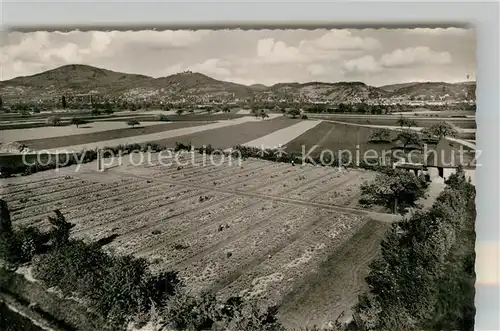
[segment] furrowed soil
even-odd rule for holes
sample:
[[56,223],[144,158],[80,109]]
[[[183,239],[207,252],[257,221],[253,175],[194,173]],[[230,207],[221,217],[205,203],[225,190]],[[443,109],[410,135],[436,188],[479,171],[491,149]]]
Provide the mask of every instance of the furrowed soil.
[[[27,225],[44,226],[47,217],[57,207],[73,224],[72,237],[90,241],[111,238],[105,248],[118,254],[133,254],[147,259],[154,271],[178,270],[188,288],[196,292],[212,290],[223,296],[240,295],[259,298],[263,304],[283,303],[282,317],[284,324],[305,326],[326,323],[347,308],[364,288],[363,281],[367,265],[376,254],[379,241],[389,223],[396,220],[398,216],[364,211],[357,204],[360,183],[374,177],[375,173],[364,170],[353,170],[269,162],[252,158],[230,164],[226,159],[218,166],[204,160],[204,155],[188,153],[180,158],[187,163],[182,167],[160,164],[155,153],[151,164],[133,165],[128,161],[102,173],[94,171],[93,164],[86,164],[77,172],[73,166],[54,171],[47,171],[24,177],[6,178],[0,187],[0,192],[10,208],[14,226]],[[279,125],[288,125],[289,121],[281,120]],[[270,120],[269,128],[278,125]]]

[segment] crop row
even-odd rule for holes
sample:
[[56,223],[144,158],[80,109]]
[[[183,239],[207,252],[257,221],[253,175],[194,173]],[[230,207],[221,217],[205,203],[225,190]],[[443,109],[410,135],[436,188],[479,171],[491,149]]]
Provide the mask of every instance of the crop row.
[[292,290],[294,284],[315,268],[355,233],[364,223],[365,219],[353,215],[337,214],[330,212],[319,212],[319,222],[305,231],[299,236],[290,241],[283,247],[273,255],[271,259],[267,259],[252,268],[227,287],[221,290],[221,295],[236,294],[264,299],[276,303],[287,293]]

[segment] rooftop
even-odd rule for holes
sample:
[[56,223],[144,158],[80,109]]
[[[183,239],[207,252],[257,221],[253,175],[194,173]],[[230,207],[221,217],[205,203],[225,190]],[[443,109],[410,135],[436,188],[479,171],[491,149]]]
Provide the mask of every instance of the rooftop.
[[460,165],[465,168],[475,168],[475,150],[465,146],[457,142],[453,142],[446,139],[441,139],[436,146],[434,150],[428,152],[426,165],[430,167],[456,168]]

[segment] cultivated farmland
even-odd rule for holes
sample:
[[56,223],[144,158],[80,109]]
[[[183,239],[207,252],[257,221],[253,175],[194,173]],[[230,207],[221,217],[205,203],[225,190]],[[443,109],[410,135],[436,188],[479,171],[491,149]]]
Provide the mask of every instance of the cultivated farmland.
[[[216,166],[199,154],[185,154],[183,161],[195,160],[182,167],[161,165],[155,155],[150,164],[134,166],[128,161],[103,173],[94,172],[95,163],[86,164],[76,173],[74,167],[39,173],[30,176],[6,179],[1,188],[3,197],[9,205],[14,225],[36,225],[43,228],[47,217],[56,207],[73,223],[72,236],[90,241],[108,238],[110,242],[104,248],[119,254],[132,254],[148,259],[154,271],[178,270],[192,291],[212,290],[224,296],[237,294],[260,298],[263,303],[278,303],[314,270],[320,268],[338,250],[345,251],[346,243],[369,222],[385,224],[398,217],[363,210],[357,205],[360,183],[374,178],[375,173],[363,170],[353,170],[269,162],[255,159],[238,160],[218,159],[223,165]],[[345,298],[336,302],[338,310],[348,309],[354,296],[363,288],[363,280],[366,270],[337,270],[337,276],[344,280],[355,274],[356,282],[349,284]],[[334,320],[330,310],[315,318],[313,322]],[[359,239],[349,250],[353,252],[366,243]],[[374,238],[368,235],[366,241],[372,242]],[[350,264],[347,260],[338,263]]]

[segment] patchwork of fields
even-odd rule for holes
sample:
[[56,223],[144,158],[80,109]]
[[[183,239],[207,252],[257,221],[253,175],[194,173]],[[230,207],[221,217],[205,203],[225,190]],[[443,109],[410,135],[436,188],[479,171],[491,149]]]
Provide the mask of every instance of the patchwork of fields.
[[[76,173],[72,167],[21,177],[6,179],[0,190],[10,209],[14,224],[44,226],[46,217],[56,208],[60,209],[69,221],[76,225],[72,231],[74,237],[86,240],[113,239],[105,248],[118,253],[130,253],[147,258],[154,270],[174,269],[179,271],[189,287],[195,291],[211,289],[223,296],[235,294],[261,298],[263,303],[278,303],[314,270],[318,269],[340,250],[346,251],[346,243],[369,222],[386,224],[398,217],[358,209],[359,186],[363,181],[373,179],[376,173],[365,171],[345,171],[330,167],[299,166],[249,159],[231,164],[226,160],[219,166],[207,161],[204,166],[201,154],[186,154],[183,160],[188,162],[193,157],[195,162],[182,167],[159,165],[154,157],[151,164],[135,166],[127,162],[103,173],[94,172],[95,165],[88,164]],[[356,281],[350,284],[345,297],[337,302],[337,306],[347,310],[353,297],[363,288],[364,270],[336,269],[339,282],[355,276]],[[332,311],[326,311],[311,322],[335,320]],[[359,240],[347,250],[353,254],[367,243],[363,240]],[[299,299],[294,309],[302,309]],[[337,263],[349,264],[348,260]],[[375,240],[369,235],[367,240]]]

